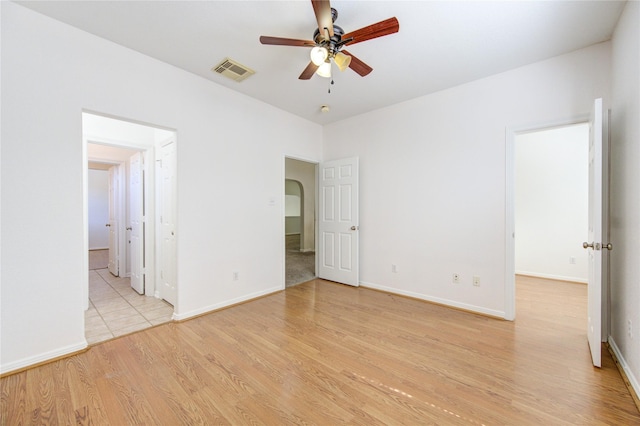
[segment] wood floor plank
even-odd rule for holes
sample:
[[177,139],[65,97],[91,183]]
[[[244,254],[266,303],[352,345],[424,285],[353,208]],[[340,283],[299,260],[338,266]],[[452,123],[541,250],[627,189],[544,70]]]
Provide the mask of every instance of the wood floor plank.
[[140,424],[169,425],[186,424],[259,425],[282,424],[353,424],[357,425],[418,424],[476,425],[491,424],[583,424],[640,424],[640,416],[607,350],[603,351],[603,368],[592,368],[586,336],[586,286],[572,283],[517,277],[517,321],[504,321],[382,292],[315,280],[275,294],[184,322],[167,324],[97,345],[86,352],[2,378],[0,382],[0,424],[87,424],[100,425]]

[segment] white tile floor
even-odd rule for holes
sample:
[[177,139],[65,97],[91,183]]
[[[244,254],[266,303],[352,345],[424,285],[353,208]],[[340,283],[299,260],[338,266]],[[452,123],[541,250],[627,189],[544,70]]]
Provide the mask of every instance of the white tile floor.
[[90,303],[89,308],[85,313],[85,336],[89,344],[93,344],[170,321],[174,310],[172,306],[161,299],[140,295],[131,288],[129,278],[115,277],[109,273],[107,269],[89,270],[89,295]]

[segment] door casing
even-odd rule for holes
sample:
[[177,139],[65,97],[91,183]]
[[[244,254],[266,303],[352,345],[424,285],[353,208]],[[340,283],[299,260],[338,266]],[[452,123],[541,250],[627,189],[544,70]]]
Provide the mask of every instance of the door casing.
[[[504,319],[514,321],[516,314],[515,287],[515,174],[515,142],[517,134],[539,131],[556,127],[562,127],[589,122],[589,115],[585,114],[566,119],[505,128],[506,172],[505,201],[506,210],[505,215],[505,284]],[[603,330],[603,339],[608,330],[609,312],[606,297],[608,293],[608,280],[603,280],[603,301],[602,306]]]

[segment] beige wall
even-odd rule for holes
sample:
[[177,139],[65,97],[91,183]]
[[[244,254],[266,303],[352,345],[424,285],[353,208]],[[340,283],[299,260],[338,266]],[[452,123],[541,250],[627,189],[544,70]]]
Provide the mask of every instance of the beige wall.
[[302,184],[304,201],[301,248],[302,251],[315,251],[315,221],[316,199],[316,165],[312,163],[286,158],[285,161],[285,178],[295,180]]

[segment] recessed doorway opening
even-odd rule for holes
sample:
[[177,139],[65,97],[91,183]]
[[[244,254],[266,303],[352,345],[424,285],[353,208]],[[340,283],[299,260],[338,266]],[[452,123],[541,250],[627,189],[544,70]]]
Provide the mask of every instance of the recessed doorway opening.
[[85,336],[89,344],[95,343],[172,320],[177,299],[175,234],[176,230],[175,200],[176,182],[176,132],[92,113],[82,112],[83,132],[84,172],[85,263],[87,282],[83,289],[83,300],[85,304]]
[[285,196],[285,286],[288,287],[312,280],[316,277],[316,184],[317,164],[290,158],[285,158],[285,180],[284,184]]

